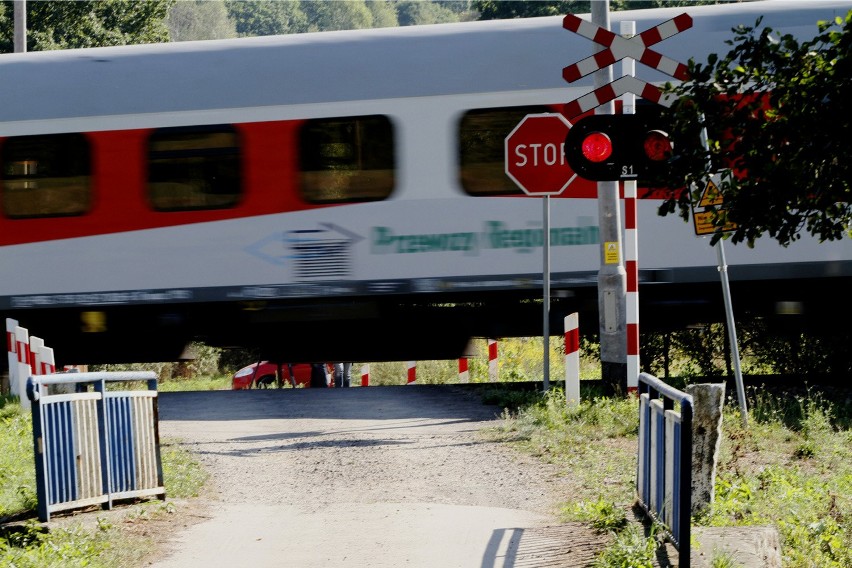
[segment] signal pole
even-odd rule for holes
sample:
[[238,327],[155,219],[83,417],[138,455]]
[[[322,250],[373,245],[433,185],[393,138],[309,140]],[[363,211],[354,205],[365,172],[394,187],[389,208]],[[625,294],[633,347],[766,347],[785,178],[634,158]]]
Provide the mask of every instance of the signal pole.
[[14,37],[14,53],[20,53],[26,52],[26,37],[27,33],[26,10],[26,0],[15,0],[13,9],[14,29],[13,35]]
[[[598,275],[598,296],[601,372],[603,381],[616,390],[626,390],[627,380],[626,297],[626,272],[624,267],[619,198],[619,183],[615,181],[599,181],[597,185],[599,224],[599,232],[601,241],[600,268]],[[591,21],[604,29],[610,30],[609,0],[591,2]],[[594,72],[594,85],[597,89],[613,82],[612,66],[607,66]],[[597,113],[613,115],[615,110],[615,102],[611,101],[598,107]]]

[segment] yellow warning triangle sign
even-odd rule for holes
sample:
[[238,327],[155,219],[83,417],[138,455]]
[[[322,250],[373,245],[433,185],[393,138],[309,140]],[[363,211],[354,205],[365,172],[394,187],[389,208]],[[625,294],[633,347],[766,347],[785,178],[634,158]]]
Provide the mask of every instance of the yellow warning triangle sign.
[[722,205],[724,200],[723,196],[715,182],[711,178],[708,182],[701,196],[698,206],[700,207],[715,206]]

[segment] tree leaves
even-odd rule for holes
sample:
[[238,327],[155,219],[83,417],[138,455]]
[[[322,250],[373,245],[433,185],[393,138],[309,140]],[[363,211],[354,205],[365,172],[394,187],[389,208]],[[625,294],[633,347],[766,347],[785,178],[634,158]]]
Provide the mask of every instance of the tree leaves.
[[[144,2],[128,0],[83,0],[72,2],[44,1],[27,3],[27,51],[33,51],[163,42],[168,40],[168,30],[165,23],[167,13],[174,0],[151,0]],[[13,52],[13,1],[4,1],[0,7],[0,53]]]
[[[852,153],[852,138],[848,135],[852,110],[852,35],[852,11],[840,22],[820,22],[818,36],[800,43],[791,35],[781,35],[757,21],[753,27],[735,27],[731,50],[725,56],[711,55],[703,65],[690,60],[691,80],[666,88],[680,98],[674,109],[676,134],[705,127],[708,141],[707,151],[700,145],[685,148],[680,154],[681,167],[670,181],[672,187],[705,183],[708,159],[714,171],[730,167],[736,173],[733,181],[724,188],[724,215],[718,215],[713,224],[720,228],[726,220],[736,223],[737,229],[730,234],[731,241],[751,244],[764,233],[786,246],[808,232],[822,241],[849,238],[852,215],[852,175],[848,158]],[[691,201],[686,191],[678,198],[673,198],[659,209],[662,215],[678,212],[688,218]]]

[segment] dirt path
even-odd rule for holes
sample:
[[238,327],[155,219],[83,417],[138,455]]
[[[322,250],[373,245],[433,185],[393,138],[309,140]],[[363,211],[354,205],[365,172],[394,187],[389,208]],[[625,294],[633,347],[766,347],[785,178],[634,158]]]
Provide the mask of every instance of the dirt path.
[[480,436],[479,430],[496,424],[497,408],[482,405],[477,398],[461,390],[446,387],[414,386],[318,390],[304,389],[195,393],[160,393],[160,436],[181,439],[213,475],[215,499],[209,503],[205,520],[174,533],[159,560],[150,565],[160,568],[231,565],[312,567],[361,566],[457,567],[586,566],[606,540],[578,524],[558,525],[555,507],[570,497],[570,483],[553,468]]

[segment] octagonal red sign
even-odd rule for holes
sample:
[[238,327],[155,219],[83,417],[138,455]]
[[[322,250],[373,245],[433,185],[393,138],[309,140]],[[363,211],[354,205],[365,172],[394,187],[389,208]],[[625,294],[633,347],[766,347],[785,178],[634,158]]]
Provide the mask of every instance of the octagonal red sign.
[[505,173],[528,195],[558,195],[578,176],[567,162],[564,150],[565,139],[572,125],[563,115],[554,113],[527,114],[505,139]]

